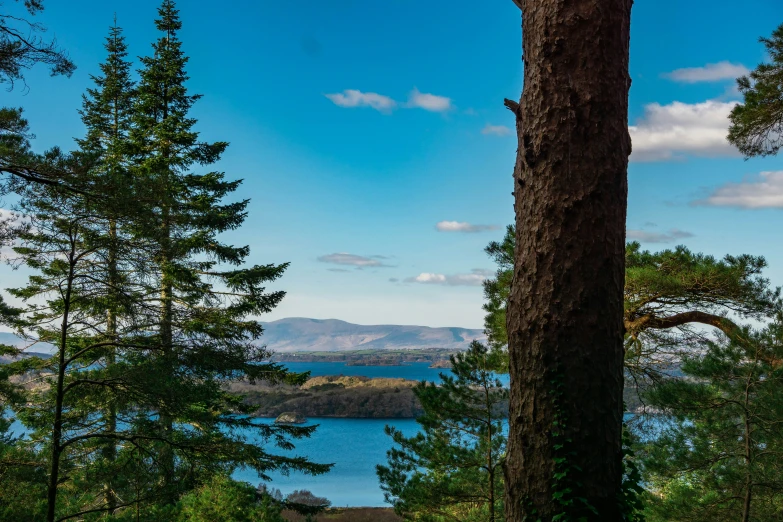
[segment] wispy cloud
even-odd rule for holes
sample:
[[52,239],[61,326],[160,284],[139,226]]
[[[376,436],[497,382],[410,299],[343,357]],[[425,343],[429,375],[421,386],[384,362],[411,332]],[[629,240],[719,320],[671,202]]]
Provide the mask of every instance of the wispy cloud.
[[406,278],[403,282],[410,283],[429,284],[433,285],[456,286],[479,286],[490,276],[494,274],[491,270],[481,269],[474,269],[469,273],[447,275],[434,273],[421,273],[417,276]]
[[654,232],[643,230],[627,230],[626,236],[628,240],[644,242],[645,243],[670,243],[680,239],[683,239],[693,237],[692,233],[676,229],[672,229],[667,232]]
[[442,112],[450,110],[452,107],[452,102],[450,98],[429,93],[422,93],[416,88],[414,88],[409,95],[408,102],[406,106],[410,108],[419,108],[433,112]]
[[473,233],[491,230],[496,230],[500,227],[496,225],[491,225],[471,224],[466,222],[448,221],[441,221],[436,224],[436,229],[441,232],[452,232]]
[[506,136],[512,134],[512,130],[510,127],[502,125],[492,125],[487,123],[481,132],[485,135]]
[[390,266],[383,263],[379,258],[383,258],[383,256],[364,256],[347,253],[333,253],[333,254],[318,256],[318,261],[331,264],[353,266],[358,268],[373,267],[383,267]]
[[380,112],[389,113],[397,106],[397,102],[391,98],[387,96],[372,92],[363,92],[358,90],[346,89],[342,93],[326,94],[325,96],[338,106],[347,108],[364,107],[370,107]]
[[734,80],[741,76],[747,75],[750,71],[744,66],[740,64],[736,64],[726,61],[722,61],[717,63],[707,64],[702,67],[682,68],[663,74],[663,76],[677,82],[688,83],[711,82],[730,80]]
[[711,100],[702,103],[690,104],[676,102],[666,105],[654,103],[646,106],[644,115],[635,125],[629,126],[632,142],[632,161],[662,161],[680,159],[684,154],[704,157],[739,156],[738,152],[727,140],[730,112],[738,102],[723,102]]
[[694,201],[693,205],[732,207],[746,209],[783,208],[783,171],[767,171],[738,183],[727,183],[714,189],[706,198]]
[[370,107],[382,113],[389,114],[396,108],[402,108],[421,109],[432,112],[446,112],[453,108],[452,100],[448,97],[427,93],[423,93],[415,88],[410,92],[407,102],[399,102],[388,96],[372,92],[364,92],[353,89],[347,89],[339,93],[324,94],[327,98],[337,105],[345,108]]

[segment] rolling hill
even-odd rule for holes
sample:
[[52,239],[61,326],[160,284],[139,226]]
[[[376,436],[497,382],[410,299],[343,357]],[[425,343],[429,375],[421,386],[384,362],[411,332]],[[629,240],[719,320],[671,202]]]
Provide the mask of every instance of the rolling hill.
[[484,330],[453,327],[436,327],[389,325],[359,325],[333,319],[286,318],[271,322],[262,323],[265,331],[260,341],[275,352],[312,351],[330,351],[440,348],[459,350],[467,348],[472,340],[486,341]]

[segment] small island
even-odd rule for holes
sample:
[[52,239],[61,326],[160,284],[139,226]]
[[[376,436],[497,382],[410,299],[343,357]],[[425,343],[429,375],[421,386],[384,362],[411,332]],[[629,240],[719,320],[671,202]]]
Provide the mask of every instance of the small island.
[[359,376],[319,376],[310,379],[300,386],[281,384],[271,385],[259,382],[252,384],[244,381],[232,383],[229,387],[229,391],[245,395],[245,403],[256,408],[254,416],[276,418],[276,422],[282,422],[281,417],[287,419],[291,416],[297,415],[303,419],[311,417],[372,418],[414,418],[422,413],[421,407],[413,392],[413,388],[419,381],[396,378],[370,378]]
[[294,412],[284,412],[279,415],[275,420],[275,424],[304,424],[307,420],[306,418],[298,413]]

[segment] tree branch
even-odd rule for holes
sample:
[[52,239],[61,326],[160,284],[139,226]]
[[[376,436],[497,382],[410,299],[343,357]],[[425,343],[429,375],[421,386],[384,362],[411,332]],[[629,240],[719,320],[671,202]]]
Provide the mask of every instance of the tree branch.
[[735,323],[725,317],[700,311],[690,311],[680,313],[667,317],[658,317],[652,314],[648,314],[632,319],[624,319],[625,329],[627,333],[633,334],[645,329],[667,329],[685,325],[689,323],[698,323],[712,326],[719,329],[730,337],[740,329]]

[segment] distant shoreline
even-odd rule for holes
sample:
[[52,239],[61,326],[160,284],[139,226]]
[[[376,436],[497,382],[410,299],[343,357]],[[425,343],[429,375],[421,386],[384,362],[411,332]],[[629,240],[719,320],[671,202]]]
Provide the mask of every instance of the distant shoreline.
[[387,350],[383,349],[363,350],[275,352],[270,358],[271,362],[285,363],[290,362],[316,362],[323,363],[327,362],[344,363],[349,366],[402,366],[412,363],[429,363],[432,367],[441,368],[450,368],[450,356],[458,352],[452,349],[430,348],[428,349],[403,349]]

